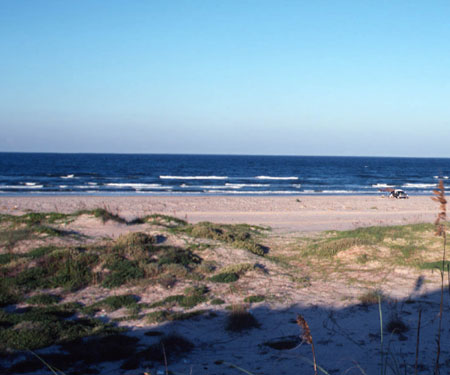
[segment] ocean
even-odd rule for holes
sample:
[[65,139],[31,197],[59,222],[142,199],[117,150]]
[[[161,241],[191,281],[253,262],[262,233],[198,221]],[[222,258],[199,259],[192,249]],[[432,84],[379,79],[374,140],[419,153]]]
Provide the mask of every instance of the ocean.
[[450,173],[450,159],[426,158],[280,156],[209,155],[123,154],[64,154],[42,153],[0,153],[0,196],[73,195],[343,195],[371,195],[380,194],[380,189],[392,187],[404,189],[409,195],[429,195],[440,179],[448,180]]

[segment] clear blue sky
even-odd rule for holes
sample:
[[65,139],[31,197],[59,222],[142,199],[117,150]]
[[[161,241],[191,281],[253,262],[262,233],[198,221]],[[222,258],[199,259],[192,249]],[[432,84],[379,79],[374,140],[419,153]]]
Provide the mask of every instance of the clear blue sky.
[[435,156],[450,157],[450,1],[363,1],[314,1],[212,0],[206,1],[106,0],[0,0],[0,151],[277,154],[310,155]]

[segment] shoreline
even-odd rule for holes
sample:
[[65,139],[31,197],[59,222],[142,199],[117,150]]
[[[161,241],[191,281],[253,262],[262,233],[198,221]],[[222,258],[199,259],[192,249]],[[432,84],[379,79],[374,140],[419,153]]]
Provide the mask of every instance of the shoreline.
[[399,225],[434,221],[437,210],[436,204],[427,196],[413,196],[406,200],[391,199],[379,196],[342,195],[336,196],[305,196],[301,195],[277,196],[134,196],[31,196],[0,197],[0,213],[21,214],[31,211],[49,212],[55,211],[68,213],[83,209],[104,208],[127,219],[156,213],[179,217],[190,222],[209,221],[228,224],[237,223],[245,223],[255,225],[269,226],[278,231],[287,232],[293,231],[308,232],[331,230],[344,230],[377,225]]

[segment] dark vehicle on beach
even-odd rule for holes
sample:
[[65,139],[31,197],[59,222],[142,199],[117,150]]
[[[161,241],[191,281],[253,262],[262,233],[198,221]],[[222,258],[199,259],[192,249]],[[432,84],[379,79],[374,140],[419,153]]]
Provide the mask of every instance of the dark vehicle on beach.
[[404,199],[408,199],[409,197],[407,193],[400,189],[395,189],[390,192],[389,198]]

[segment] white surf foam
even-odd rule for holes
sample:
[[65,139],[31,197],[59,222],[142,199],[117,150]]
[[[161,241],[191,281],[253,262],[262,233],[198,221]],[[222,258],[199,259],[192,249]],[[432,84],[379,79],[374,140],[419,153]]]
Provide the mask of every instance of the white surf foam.
[[234,189],[238,189],[248,187],[268,187],[271,185],[269,184],[247,184],[231,183],[227,183],[224,185]]
[[298,192],[296,191],[249,191],[229,190],[206,190],[203,192],[208,193],[229,194],[243,194],[252,195],[256,194],[261,195],[274,195],[272,194],[281,195],[298,194]]
[[283,177],[265,176],[257,176],[254,178],[264,180],[298,180],[298,177],[290,176],[292,177]]
[[143,189],[156,189],[165,188],[167,187],[162,187],[161,184],[154,184],[136,183],[107,183],[106,186],[116,187],[119,188],[124,188]]
[[74,174],[69,174],[65,176],[60,176],[60,178],[65,179],[69,179],[74,178]]
[[226,176],[176,176],[166,175],[162,175],[158,177],[161,179],[175,179],[194,180],[210,180],[208,179],[215,180],[224,180],[229,178]]
[[355,193],[355,191],[347,190],[324,190],[320,193],[331,194],[348,194]]
[[436,184],[418,183],[406,183],[401,187],[408,188],[427,188],[434,187],[438,186]]
[[25,185],[28,186],[34,186],[38,183],[32,182],[25,182]]
[[441,176],[435,175],[437,176],[433,176],[435,180],[436,179],[447,179],[450,177],[448,176]]
[[0,188],[5,189],[38,189],[43,188],[43,185],[0,185]]
[[378,184],[373,184],[372,187],[375,188],[392,188],[395,186],[383,183],[376,183]]

